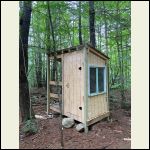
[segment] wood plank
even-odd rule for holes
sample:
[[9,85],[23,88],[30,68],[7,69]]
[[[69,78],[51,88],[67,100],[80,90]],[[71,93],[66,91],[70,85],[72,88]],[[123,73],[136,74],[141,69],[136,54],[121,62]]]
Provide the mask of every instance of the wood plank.
[[97,117],[99,110],[100,112],[99,108],[100,110],[99,105],[99,101],[100,99],[97,95],[96,106],[96,115]]
[[102,96],[98,96],[99,97],[98,106],[99,106],[98,110],[99,108],[98,113],[102,114],[103,113],[102,110]]
[[105,112],[105,108],[103,107],[105,107],[104,100],[104,96],[105,95],[101,96],[101,113],[103,114]]
[[88,115],[88,52],[85,46],[84,48],[84,121],[85,129],[85,133],[88,133],[87,121]]
[[94,50],[91,48],[89,48],[90,52],[94,54],[102,59],[106,60],[109,59],[105,57],[98,52]]
[[91,119],[92,120],[88,120],[87,124],[88,126],[97,122],[105,118],[110,116],[110,112],[106,112],[106,113],[100,115],[96,117]]
[[109,111],[109,65],[107,60],[106,63],[106,67],[107,65],[106,70],[107,68],[106,72],[107,76],[106,81],[107,89],[106,87],[107,91],[107,111]]
[[80,90],[80,107],[82,107],[82,110],[78,110],[80,111],[81,120],[83,123],[84,117],[83,109],[84,105],[84,81],[83,83],[84,79],[84,69],[83,56],[83,49],[82,51],[80,61],[81,70],[80,73],[80,81],[83,81],[81,82],[80,82],[80,86],[82,90]]
[[[93,104],[92,106],[93,100],[92,102],[93,97],[89,97],[89,117],[88,118],[90,119],[93,113]],[[93,64],[92,53],[90,51],[89,54],[88,64]]]
[[69,70],[69,85],[70,83],[69,90],[70,90],[69,94],[69,98],[70,102],[69,100],[70,108],[70,113],[72,114],[76,114],[75,109],[76,109],[76,105],[74,103],[74,95],[73,97],[74,90],[73,92],[74,88],[74,84],[73,83],[75,75],[74,72],[73,66],[75,65],[74,58],[76,56],[72,55],[75,53],[70,53],[69,62],[69,67],[70,65]]
[[[58,94],[50,93],[49,92],[50,97],[57,98],[59,98]],[[62,95],[59,96],[62,97]]]
[[59,112],[60,113],[59,103],[58,105],[54,104],[50,106],[50,109],[56,112]]
[[50,97],[49,90],[50,92],[49,87],[50,73],[50,63],[48,55],[47,56],[47,116],[49,113],[49,109]]
[[65,70],[64,65],[64,54],[62,54],[62,84],[61,82],[62,86],[62,113],[64,116],[64,68]]
[[70,112],[69,99],[69,85],[68,81],[69,79],[69,73],[68,73],[70,65],[69,64],[69,59],[68,61],[69,56],[67,52],[65,55],[64,53],[64,115],[68,116],[68,112]]
[[78,112],[80,110],[77,109],[78,105],[77,106],[78,101],[77,103],[78,99],[80,101],[79,95],[79,91],[77,87],[79,87],[79,83],[81,83],[77,81],[78,79],[78,69],[77,71],[78,65],[78,58],[79,54],[77,53],[75,57],[74,69],[73,67],[74,71],[74,77],[75,75],[74,79],[73,83],[74,81],[74,90],[73,94],[74,100],[74,110],[72,111],[76,111],[74,113],[78,115],[79,115]]
[[[71,109],[71,105],[70,100],[72,96],[70,94],[70,89],[71,91],[70,86],[70,77],[71,73],[70,75],[71,64],[72,65],[70,61],[71,59],[70,53],[69,53],[67,58],[67,62],[68,62],[65,69],[68,67],[67,74],[67,81],[66,85],[67,89],[66,87],[67,91],[67,95],[68,94],[67,98],[67,102],[66,105],[68,105],[68,110],[69,114],[73,114],[71,112],[72,107]],[[70,115],[70,117],[71,117],[71,116]]]
[[[78,69],[78,65],[80,65],[80,53],[76,52],[78,53],[74,53],[73,60],[72,64],[73,62],[72,71],[74,70],[73,81],[72,80],[73,84],[73,88],[72,86],[73,94],[73,99],[72,97],[73,102],[72,105],[73,103],[72,107],[74,108],[73,111],[74,109],[74,114],[78,115],[77,116],[77,118],[80,118],[77,120],[80,120],[81,116],[80,117],[80,112],[78,108],[79,108],[80,97],[80,90],[77,89],[79,88],[76,83],[78,83],[77,79],[78,80],[79,73]],[[75,94],[75,90],[76,92],[77,94]],[[79,91],[78,94],[77,91],[78,91]]]
[[90,43],[85,44],[88,46],[86,47],[88,47],[95,51],[107,59],[111,59],[109,57],[97,49],[93,47]]
[[[57,85],[56,81],[49,81],[49,84],[52,85]],[[60,80],[58,85],[61,85],[62,87],[62,81],[61,83]]]
[[80,71],[79,68],[80,67],[82,67],[81,62],[81,58],[82,60],[81,55],[83,53],[79,52],[78,52],[75,57],[76,57],[75,60],[75,66],[74,64],[75,68],[74,67],[75,71],[74,84],[74,88],[75,94],[76,92],[74,99],[75,97],[74,101],[75,107],[75,112],[79,118],[79,120],[83,121],[82,120],[82,110],[79,109],[79,107],[83,107],[81,105],[82,98],[81,97],[81,90],[82,92],[81,87],[81,80],[82,82],[81,78],[82,74],[81,72],[83,72],[83,67]]
[[[99,96],[95,96],[94,98],[93,105],[93,115],[95,118],[97,110],[96,108],[97,102],[97,97]],[[97,61],[98,57],[96,55],[92,55],[94,60],[93,59],[94,65],[95,63],[98,67]]]

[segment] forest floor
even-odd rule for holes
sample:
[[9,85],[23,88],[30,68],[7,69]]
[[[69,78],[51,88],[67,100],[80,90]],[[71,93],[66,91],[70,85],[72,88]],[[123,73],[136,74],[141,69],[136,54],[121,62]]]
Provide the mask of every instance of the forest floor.
[[[106,119],[92,125],[91,126],[89,131],[88,134],[87,134],[83,132],[77,132],[75,128],[75,127],[63,130],[63,135],[64,149],[131,149],[131,114],[130,110],[125,110],[121,109],[115,105],[115,110],[113,106],[111,111],[111,118],[112,118],[110,122],[106,121]],[[25,136],[22,132],[21,127],[22,129],[22,124],[20,121],[20,130],[19,141],[20,149],[60,149],[61,147],[60,121],[60,117],[58,116],[54,116],[53,118],[41,119],[37,119],[38,123],[38,131],[36,134],[32,135]],[[36,90],[34,89],[33,88],[31,96],[35,96],[38,98],[34,104],[33,108],[36,115],[46,116],[46,99],[43,94],[46,94],[44,89],[39,89],[34,92]],[[110,93],[114,96],[115,94],[119,99],[119,95],[118,92],[114,91]],[[128,94],[128,98],[130,98],[130,92],[129,92],[125,94]]]

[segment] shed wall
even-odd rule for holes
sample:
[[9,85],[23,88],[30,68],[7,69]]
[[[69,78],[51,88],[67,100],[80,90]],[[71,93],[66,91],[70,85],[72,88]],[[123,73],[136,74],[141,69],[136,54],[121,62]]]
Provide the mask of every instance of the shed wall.
[[[103,115],[109,111],[108,108],[107,92],[105,93],[94,96],[89,96],[88,99],[88,120],[91,120],[99,116]],[[105,66],[106,60],[103,59],[96,55],[91,52],[89,52],[88,59],[88,65],[95,65],[99,67],[101,67]]]

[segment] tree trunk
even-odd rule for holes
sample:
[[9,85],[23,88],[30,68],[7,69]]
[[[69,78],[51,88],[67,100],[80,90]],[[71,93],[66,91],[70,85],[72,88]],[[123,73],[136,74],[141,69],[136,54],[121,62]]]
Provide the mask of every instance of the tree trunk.
[[[120,89],[121,99],[122,97],[121,102],[121,108],[125,107],[124,106],[125,101],[124,86],[124,79],[123,70],[122,66],[123,68],[122,60],[123,58],[121,56],[121,52],[122,43],[122,39],[120,35],[120,31],[119,26],[120,21],[119,8],[119,0],[117,3],[117,21],[118,19],[116,26],[116,41],[118,53],[118,58],[120,73],[120,84],[121,82],[120,87]],[[121,44],[119,44],[119,40],[120,42]]]
[[36,67],[36,74],[37,86],[38,88],[42,87],[41,80],[42,82],[42,55],[40,51],[41,44],[40,41],[40,33],[37,33],[38,42],[37,40],[39,48],[37,49],[36,56],[36,65],[35,63]]
[[52,33],[53,45],[54,56],[53,69],[53,73],[52,77],[56,78],[55,77],[56,69],[57,69],[56,58],[56,46],[55,41],[54,30],[52,21],[51,12],[49,4],[49,2],[47,2],[47,7],[48,5],[47,9],[48,7],[47,11],[48,9],[49,23],[49,29],[50,29]]
[[[19,50],[19,104],[22,120],[22,121],[26,121],[26,120],[30,119],[30,103],[29,90],[27,77],[28,65],[28,39],[30,23],[31,13],[32,2],[30,1],[24,1],[23,8],[21,8],[22,13],[20,17],[20,27]],[[32,114],[33,116],[33,113]]]
[[99,28],[99,32],[100,44],[99,42],[100,46],[100,52],[102,49],[102,43],[101,39],[102,41],[101,29],[101,22]]
[[[38,31],[36,35],[37,36],[37,40],[38,44],[37,42],[39,48],[37,48],[36,57],[36,62],[37,60],[36,67],[36,72],[37,86],[38,88],[42,87],[42,82],[41,84],[42,78],[42,56],[40,47],[41,47],[40,33],[38,32],[40,31],[38,26]],[[38,19],[40,19],[39,17]]]
[[94,1],[89,1],[89,21],[90,35],[90,42],[94,48],[95,47],[96,47],[95,33],[95,24],[94,26],[95,18],[95,14],[94,5]]
[[[60,91],[58,87],[59,81],[58,77],[57,62],[56,46],[55,43],[56,43],[55,40],[54,31],[52,19],[51,15],[50,6],[49,4],[51,3],[47,2],[47,7],[48,5],[47,10],[48,10],[49,22],[50,28],[52,32],[53,45],[54,57],[54,69],[56,73],[56,81],[57,85],[58,97],[60,95]],[[61,137],[61,146],[63,150],[64,148],[63,137],[63,133],[62,118],[62,107],[60,98],[59,97],[59,101],[60,115],[60,119],[61,117],[60,122]]]
[[107,17],[106,19],[106,13],[105,2],[103,0],[103,6],[104,12],[104,16],[105,30],[105,49],[106,47],[105,52],[107,56],[108,54],[108,44],[107,31],[108,30],[107,27],[107,19],[106,21]]
[[120,34],[121,36],[121,40],[120,38],[121,42],[121,46],[120,44],[121,48],[120,46],[121,52],[121,65],[122,63],[121,70],[121,85],[122,83],[121,91],[122,101],[121,106],[124,107],[124,103],[126,102],[125,91],[124,78],[124,68],[123,70],[124,66],[124,64],[123,57],[124,59],[123,54],[123,52],[122,41],[123,43],[122,38],[122,30]]
[[75,28],[74,30],[75,26],[74,23],[75,25],[75,21],[73,19],[73,30],[72,28],[73,32],[72,38],[72,42],[73,46],[74,44],[75,39],[74,41],[75,38],[75,34],[74,36],[75,30],[74,32]]
[[82,44],[82,37],[81,24],[81,1],[79,1],[79,44]]
[[38,88],[42,87],[41,80],[42,82],[42,58],[40,57],[42,57],[40,52],[37,52],[37,59],[36,68],[37,70],[36,71],[37,85]]
[[46,88],[46,86],[45,81],[46,83],[45,76],[45,72],[46,70],[45,65],[46,67],[45,58],[45,54],[43,54],[42,57],[42,62],[43,60],[42,65],[43,65],[42,70],[42,82],[43,80],[42,86]]

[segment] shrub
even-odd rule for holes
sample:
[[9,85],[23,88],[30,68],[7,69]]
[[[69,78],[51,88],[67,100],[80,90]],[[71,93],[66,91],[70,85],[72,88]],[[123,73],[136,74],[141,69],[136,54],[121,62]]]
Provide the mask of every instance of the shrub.
[[123,108],[121,109],[130,110],[131,108],[131,104],[128,102],[123,102],[121,106]]
[[37,121],[35,119],[31,119],[29,120],[28,120],[25,122],[23,127],[22,130],[25,134],[33,134],[37,133],[38,129]]

